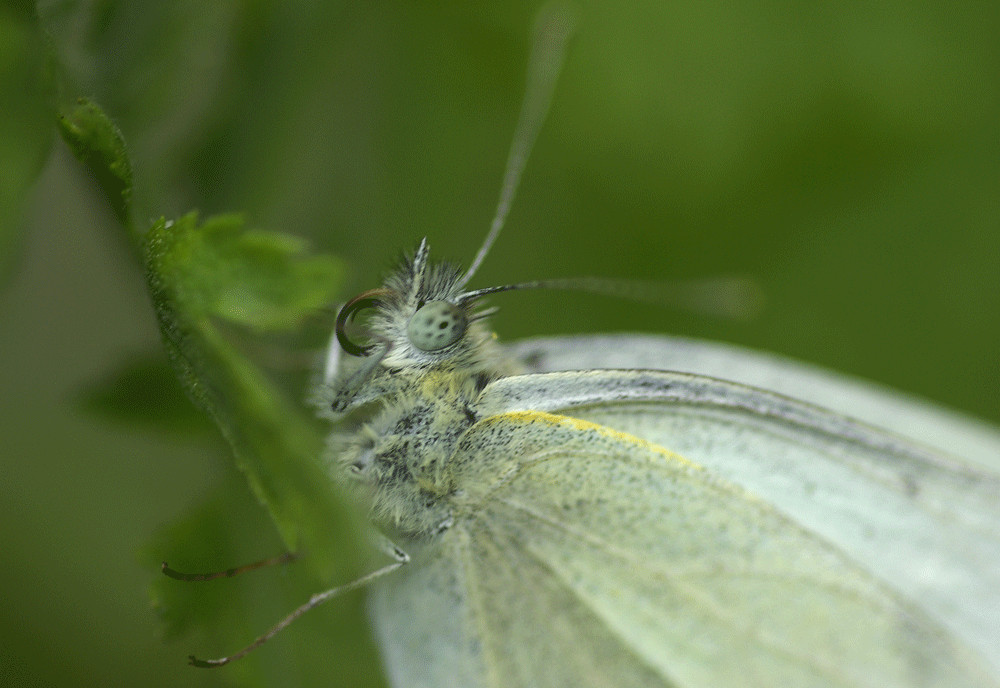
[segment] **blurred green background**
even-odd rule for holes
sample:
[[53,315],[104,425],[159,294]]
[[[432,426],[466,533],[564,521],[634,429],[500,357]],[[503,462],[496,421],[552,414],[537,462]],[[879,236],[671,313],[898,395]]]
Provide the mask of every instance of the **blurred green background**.
[[[40,2],[38,24],[29,19],[30,3],[11,3],[0,11],[4,185],[0,233],[4,290],[0,295],[0,421],[4,470],[0,492],[0,685],[221,685],[243,683],[357,685],[378,679],[359,594],[331,604],[259,652],[262,675],[189,669],[185,655],[235,649],[195,637],[166,641],[146,594],[159,552],[140,554],[156,531],[221,490],[242,490],[226,448],[210,427],[190,417],[165,366],[141,271],[93,183],[60,141],[46,142],[54,103],[94,97],[121,127],[134,160],[137,218],[242,210],[250,225],[307,236],[317,249],[341,255],[349,266],[345,296],[375,285],[397,254],[427,235],[434,255],[468,262],[488,227],[520,101],[536,3],[127,2]],[[626,1],[618,3],[575,2],[578,25],[558,90],[505,231],[473,285],[580,275],[658,279],[743,274],[757,279],[767,299],[761,316],[745,324],[561,291],[495,297],[500,337],[615,331],[667,332],[730,341],[794,356],[915,393],[997,423],[1000,418],[1000,51],[1000,8],[989,2],[681,3]],[[294,572],[274,570],[198,593],[225,618],[225,595],[242,595],[260,632],[301,598]],[[243,492],[244,509],[219,516],[255,539],[244,560],[281,550],[266,517]],[[101,412],[108,398],[127,399],[131,418]],[[55,73],[56,92],[35,88],[46,73]],[[48,43],[57,59],[47,68],[42,47]]]

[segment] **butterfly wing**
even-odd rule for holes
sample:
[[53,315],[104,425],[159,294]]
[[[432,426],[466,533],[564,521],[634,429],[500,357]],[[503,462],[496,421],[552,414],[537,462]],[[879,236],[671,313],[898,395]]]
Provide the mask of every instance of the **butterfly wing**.
[[788,358],[722,343],[678,337],[645,335],[600,335],[530,339],[508,345],[508,351],[533,372],[546,372],[597,369],[647,369],[679,371],[710,376],[768,390],[813,403],[844,415],[863,419],[867,423],[931,446],[945,453],[980,463],[1000,472],[1000,429],[901,393]]
[[557,687],[655,687],[668,685],[654,670],[641,664],[606,625],[595,622],[592,611],[580,603],[573,592],[525,550],[523,514],[493,529],[490,520],[510,517],[489,508],[470,521],[458,522],[435,543],[413,552],[412,563],[371,590],[371,615],[391,685],[411,688]]
[[450,529],[417,553],[412,564],[375,591],[374,617],[389,669],[402,686],[973,686],[994,685],[977,657],[937,623],[839,550],[767,504],[701,467],[646,441],[577,419],[532,411],[500,413],[480,421],[464,436],[454,456],[454,521]]
[[958,462],[831,412],[764,391],[706,377],[656,371],[607,371],[554,373],[502,378],[483,392],[483,410],[490,415],[532,409],[566,414],[643,438],[682,455],[760,499],[816,539],[827,543],[988,660],[1000,675],[1000,510],[1000,477],[970,464]]

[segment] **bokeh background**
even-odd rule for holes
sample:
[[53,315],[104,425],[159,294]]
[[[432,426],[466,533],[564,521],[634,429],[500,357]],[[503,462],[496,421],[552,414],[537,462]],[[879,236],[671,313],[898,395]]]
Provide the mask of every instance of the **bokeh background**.
[[[667,332],[730,341],[797,357],[933,399],[994,423],[1000,421],[1000,50],[1000,9],[991,2],[684,3],[576,1],[577,28],[552,107],[504,233],[475,281],[480,286],[538,278],[592,275],[659,280],[739,274],[755,278],[767,300],[759,317],[744,323],[564,291],[512,294],[496,298],[500,337],[615,331]],[[54,50],[58,103],[92,96],[120,124],[134,161],[138,218],[242,211],[253,226],[297,234],[346,261],[345,297],[374,285],[400,252],[427,235],[434,255],[468,262],[488,227],[520,102],[536,2],[139,2],[51,0],[39,3],[38,40]],[[21,214],[3,228],[4,287],[0,297],[0,685],[108,685],[379,685],[360,594],[333,603],[260,651],[261,673],[193,670],[183,659],[211,639],[166,639],[145,591],[158,575],[147,549],[152,535],[221,490],[241,489],[226,448],[211,428],[188,411],[166,368],[140,268],[94,185],[61,143],[10,125],[0,145],[7,160],[31,146],[42,165],[35,184],[8,202]],[[225,595],[239,595],[261,631],[300,598],[292,572],[274,570],[204,595],[225,614]],[[6,42],[1,116],[45,123],[53,110],[35,106],[15,75],[35,46]],[[248,558],[281,549],[266,516],[244,495],[245,509],[220,515],[258,540]],[[11,3],[0,22],[23,23],[25,3]]]

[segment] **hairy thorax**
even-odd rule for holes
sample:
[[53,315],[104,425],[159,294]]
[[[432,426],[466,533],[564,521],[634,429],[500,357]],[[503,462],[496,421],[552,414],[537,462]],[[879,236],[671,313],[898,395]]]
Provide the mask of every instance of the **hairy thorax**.
[[365,496],[374,521],[384,528],[409,538],[421,539],[441,530],[451,518],[450,499],[456,490],[451,469],[451,459],[458,440],[478,419],[474,409],[476,400],[488,379],[483,376],[460,375],[452,371],[431,372],[407,379],[397,379],[398,391],[383,399],[383,408],[359,428],[341,452],[343,469]]

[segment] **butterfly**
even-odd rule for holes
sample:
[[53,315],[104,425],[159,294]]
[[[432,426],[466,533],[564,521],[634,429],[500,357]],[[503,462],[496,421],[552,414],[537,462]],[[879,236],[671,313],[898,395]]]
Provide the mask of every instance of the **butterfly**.
[[[335,421],[328,454],[336,476],[367,510],[392,562],[349,586],[369,585],[371,617],[389,679],[397,686],[1000,686],[1000,433],[957,416],[794,362],[733,347],[677,338],[628,335],[548,338],[502,345],[489,330],[485,296],[545,283],[474,289],[468,287],[503,224],[528,152],[544,117],[569,29],[565,17],[545,21],[496,216],[487,239],[468,269],[433,260],[426,240],[378,287],[350,300],[340,311],[321,389],[325,412]],[[344,585],[316,597],[294,615],[344,591]]]

